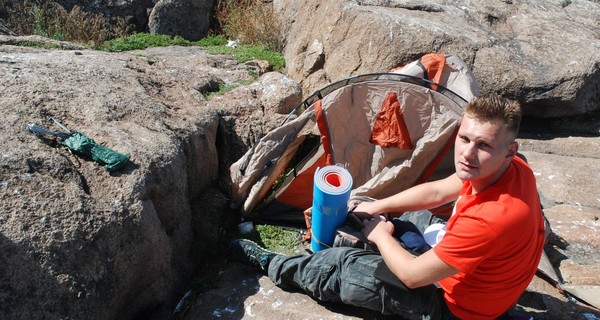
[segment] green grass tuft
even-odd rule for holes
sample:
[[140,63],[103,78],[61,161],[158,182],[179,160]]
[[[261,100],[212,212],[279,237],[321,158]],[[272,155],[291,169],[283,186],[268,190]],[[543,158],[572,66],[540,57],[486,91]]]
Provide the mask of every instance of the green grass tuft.
[[236,48],[231,48],[224,45],[217,46],[208,46],[203,48],[210,54],[220,54],[231,55],[237,61],[242,63],[253,60],[265,60],[270,62],[275,71],[281,71],[285,66],[285,58],[282,54],[269,50],[266,46],[243,45]]
[[220,96],[235,89],[235,88],[239,86],[240,85],[234,84],[221,84],[219,85],[219,89],[218,91],[210,92],[203,93],[204,96],[206,100],[209,100],[216,96]]
[[255,230],[248,234],[242,236],[256,242],[260,245],[271,251],[286,255],[296,255],[302,250],[303,246],[301,242],[301,234],[300,230],[296,230],[273,225],[255,225]]
[[225,46],[226,46],[228,42],[228,41],[226,37],[222,35],[210,35],[200,40],[195,42],[195,44],[201,47]]
[[281,71],[285,66],[285,59],[283,55],[277,52],[272,51],[265,46],[257,45],[241,45],[235,48],[227,47],[227,39],[221,35],[212,35],[195,42],[188,41],[178,36],[173,37],[165,35],[161,35],[144,33],[137,33],[130,36],[122,37],[112,40],[104,42],[99,49],[112,52],[119,52],[135,50],[140,50],[151,47],[163,47],[172,45],[189,46],[199,46],[211,54],[219,54],[230,55],[237,61],[243,63],[252,60],[264,60],[269,61],[275,71]]
[[141,33],[136,33],[126,37],[122,37],[104,42],[100,47],[101,50],[112,52],[118,52],[136,50],[140,50],[151,47],[164,47],[173,45],[186,46],[192,45],[193,43],[179,36],[173,36],[155,34]]

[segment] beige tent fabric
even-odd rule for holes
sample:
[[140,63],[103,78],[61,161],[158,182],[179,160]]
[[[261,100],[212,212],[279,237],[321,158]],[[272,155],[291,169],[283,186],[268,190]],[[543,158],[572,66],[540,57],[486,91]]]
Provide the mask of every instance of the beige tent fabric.
[[[454,92],[467,101],[470,101],[474,98],[480,95],[478,86],[470,69],[464,61],[459,57],[455,55],[445,55],[446,59],[446,67],[443,71],[439,84]],[[402,74],[423,78],[424,76],[424,70],[419,64],[419,59],[408,64],[401,69],[392,72]]]
[[[323,110],[328,123],[333,163],[347,168],[354,178],[353,195],[367,195],[373,197],[383,197],[398,192],[415,184],[423,171],[452,138],[462,113],[461,107],[455,100],[421,85],[384,77],[346,85],[326,95],[322,101]],[[243,203],[242,213],[247,216],[263,198],[279,173],[284,171],[300,142],[297,134],[308,126],[314,126],[314,111],[312,106],[297,119],[281,127],[274,130],[260,140],[256,146],[230,167],[234,203]],[[406,150],[391,148],[383,148],[369,142],[372,127],[386,95],[391,92],[395,93],[398,97],[414,149]]]
[[[349,170],[355,182],[352,195],[362,195],[379,198],[391,195],[414,185],[425,169],[453,136],[462,115],[462,109],[454,101],[439,93],[422,86],[406,82],[378,80],[350,85],[323,99],[323,108],[328,120],[332,144],[331,148],[334,163],[342,166]],[[411,136],[411,142],[415,147],[412,151],[393,148],[385,148],[369,143],[371,129],[385,97],[388,92],[396,92],[402,108],[405,121]]]
[[[333,163],[347,168],[353,176],[353,195],[364,195],[378,198],[388,196],[414,185],[427,167],[452,138],[462,115],[462,107],[466,102],[479,94],[475,81],[467,66],[458,56],[446,56],[446,67],[443,72],[440,84],[455,93],[441,93],[427,88],[421,79],[423,70],[414,62],[404,67],[402,72],[406,72],[410,77],[395,74],[363,75],[333,84],[322,90],[322,106],[330,136],[330,147]],[[312,131],[316,133],[314,105],[316,99],[313,94],[310,107],[297,118],[270,132],[230,168],[233,204],[238,206],[243,204],[242,214],[247,217],[267,194],[279,174],[285,170],[302,140],[301,131]],[[414,150],[386,148],[370,143],[371,130],[385,98],[391,92],[397,95]]]
[[286,151],[290,145],[298,138],[298,134],[314,116],[313,110],[306,110],[301,116],[270,132],[266,135],[250,150],[230,167],[231,190],[233,205],[238,205],[243,203],[243,213],[247,213],[251,211],[259,200],[258,194],[264,194],[263,188],[268,181],[272,181],[278,177],[269,177],[274,165]]

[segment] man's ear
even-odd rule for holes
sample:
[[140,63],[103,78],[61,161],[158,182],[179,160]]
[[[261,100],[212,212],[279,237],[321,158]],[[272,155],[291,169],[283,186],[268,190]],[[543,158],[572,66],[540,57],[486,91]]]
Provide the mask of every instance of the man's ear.
[[511,161],[517,154],[519,147],[518,142],[514,141],[510,143],[507,149],[506,160]]

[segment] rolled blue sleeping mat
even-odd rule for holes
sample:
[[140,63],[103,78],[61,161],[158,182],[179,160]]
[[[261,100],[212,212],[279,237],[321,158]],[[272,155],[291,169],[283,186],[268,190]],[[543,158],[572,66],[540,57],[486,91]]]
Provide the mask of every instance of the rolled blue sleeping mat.
[[314,253],[332,246],[334,241],[336,230],[344,224],[348,211],[347,205],[352,187],[353,182],[352,177],[348,171],[344,168],[339,166],[328,166],[315,170],[314,181],[312,211],[311,234],[311,248]]

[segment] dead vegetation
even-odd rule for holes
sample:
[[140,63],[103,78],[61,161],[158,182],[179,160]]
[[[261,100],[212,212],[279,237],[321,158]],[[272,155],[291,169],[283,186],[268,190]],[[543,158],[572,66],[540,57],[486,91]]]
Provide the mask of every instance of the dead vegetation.
[[[55,1],[49,0],[24,0],[20,1],[0,0],[0,19],[4,19],[8,28],[20,35],[39,35],[44,37],[97,47],[106,41],[130,35],[127,17],[108,17],[102,13],[91,13],[78,6],[67,9]],[[216,4],[214,19],[213,33],[223,35],[232,40],[237,40],[240,44],[255,45],[262,45],[273,51],[280,52],[284,45],[281,24],[274,11],[272,2],[263,0],[220,0]]]
[[54,1],[36,0],[26,0],[20,1],[0,0],[0,18],[4,19],[10,29],[20,35],[38,35],[58,40],[62,40],[96,47],[105,41],[126,35],[128,23],[125,17],[116,17],[110,18],[100,13],[92,13],[84,11],[80,6],[74,6],[70,11]]
[[238,40],[241,44],[256,45],[263,45],[274,51],[280,52],[284,45],[283,41],[282,26],[281,22],[274,11],[273,5],[270,1],[258,0],[222,0],[218,2],[216,12],[216,19],[222,33],[231,39]]

